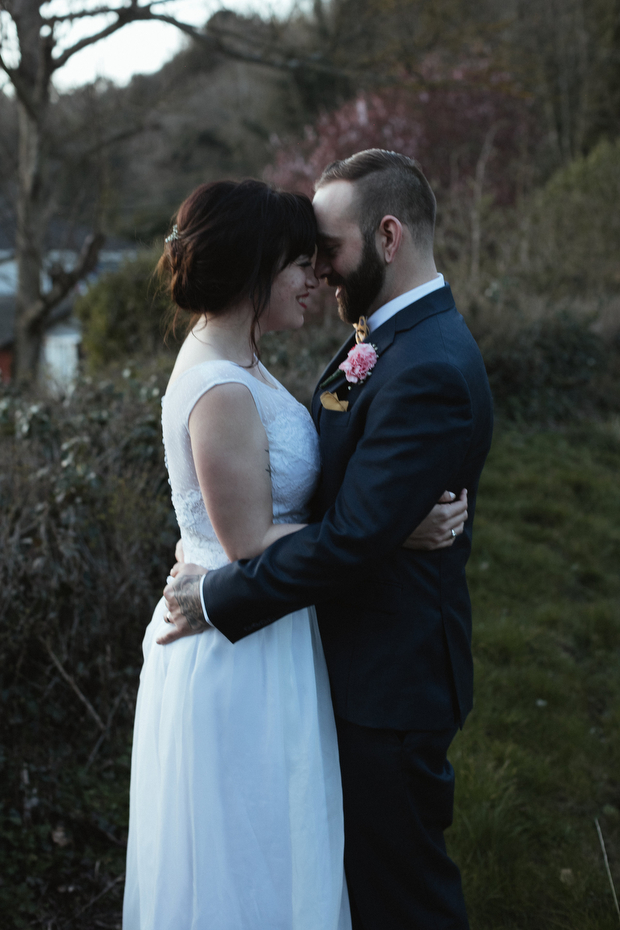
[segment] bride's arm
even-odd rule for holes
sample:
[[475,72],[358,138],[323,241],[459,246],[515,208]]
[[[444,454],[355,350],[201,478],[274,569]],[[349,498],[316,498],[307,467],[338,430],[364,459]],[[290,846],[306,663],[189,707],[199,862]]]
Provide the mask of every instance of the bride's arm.
[[271,479],[268,440],[250,391],[241,383],[229,383],[214,387],[201,397],[193,409],[189,419],[189,427],[194,463],[206,508],[217,537],[231,561],[250,558],[261,553],[276,540],[302,528],[303,524],[274,524],[272,517]]
[[[212,388],[200,398],[190,414],[189,429],[194,463],[206,509],[219,541],[230,560],[248,559],[260,554],[278,539],[303,528],[305,524],[274,524],[272,518],[271,476],[268,439],[249,390],[240,383],[229,383]],[[183,614],[192,633],[200,633],[209,627],[204,617],[199,594],[196,601],[197,583],[207,569],[200,566],[185,563],[175,565],[170,574],[175,579],[173,609]],[[156,640],[161,646],[173,641],[180,635],[174,625]]]

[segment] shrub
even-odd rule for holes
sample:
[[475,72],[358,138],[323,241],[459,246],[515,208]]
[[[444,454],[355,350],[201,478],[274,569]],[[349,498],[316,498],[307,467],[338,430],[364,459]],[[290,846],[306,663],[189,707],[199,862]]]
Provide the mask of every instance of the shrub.
[[517,315],[512,316],[505,307],[500,315],[478,336],[497,410],[510,418],[540,423],[565,420],[620,410],[620,346],[613,341],[605,342],[592,328],[592,321],[585,316],[565,311],[546,312],[536,319],[525,319]]
[[91,370],[131,357],[148,357],[161,351],[170,314],[170,301],[154,275],[159,253],[155,251],[140,252],[135,259],[126,260],[119,270],[102,274],[75,302],[75,312],[82,323],[82,340],[88,364]]
[[531,236],[533,269],[539,290],[553,290],[562,294],[616,292],[620,291],[620,215],[618,209],[620,198],[620,139],[614,142],[602,141],[589,155],[577,159],[554,175],[546,185],[534,198],[534,214]]
[[140,661],[140,640],[171,564],[176,533],[161,449],[159,399],[163,383],[154,375],[142,382],[128,377],[118,382],[82,383],[69,403],[52,405],[43,399],[6,393],[0,400],[0,503],[3,513],[0,533],[3,609],[0,624],[0,678],[1,682],[0,763],[4,790],[0,819],[0,912],[5,914],[4,926],[24,927],[35,913],[43,922],[66,917],[106,887],[109,875],[122,872],[131,725]]

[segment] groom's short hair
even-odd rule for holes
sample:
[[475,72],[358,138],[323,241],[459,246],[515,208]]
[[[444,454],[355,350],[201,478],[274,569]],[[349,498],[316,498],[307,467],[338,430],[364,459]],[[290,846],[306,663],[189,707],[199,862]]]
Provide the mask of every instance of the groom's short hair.
[[414,159],[395,152],[379,149],[370,149],[355,154],[345,160],[335,161],[326,167],[315,185],[316,190],[331,182],[345,180],[355,184],[360,227],[367,238],[374,234],[384,216],[393,215],[409,228],[415,244],[422,248],[432,248],[436,211],[436,200],[429,183]]

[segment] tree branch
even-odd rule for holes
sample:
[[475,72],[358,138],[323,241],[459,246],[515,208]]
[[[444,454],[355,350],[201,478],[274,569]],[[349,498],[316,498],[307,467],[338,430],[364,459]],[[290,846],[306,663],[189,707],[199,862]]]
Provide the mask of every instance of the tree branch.
[[106,724],[106,729],[100,735],[94,747],[89,756],[84,769],[85,773],[89,769],[96,756],[99,749],[110,732],[113,719],[127,690],[127,685],[124,684],[117,696],[108,716]]
[[17,69],[9,67],[4,60],[0,50],[0,68],[5,72],[12,84],[21,102],[28,108],[31,113],[33,112],[32,101],[27,93],[25,84],[21,79]]
[[41,640],[47,651],[53,663],[58,670],[62,677],[71,687],[79,699],[84,705],[90,715],[96,723],[100,730],[106,732],[106,726],[97,712],[91,703],[81,690],[71,675],[65,669],[53,651],[50,644],[47,640]]
[[[242,33],[210,24],[208,34],[199,33],[193,37],[200,42],[214,38],[218,44],[216,50],[225,56],[247,62],[289,71],[311,70],[320,73],[353,81],[362,84],[370,82],[381,85],[412,83],[426,85],[428,82],[421,73],[410,70],[407,76],[373,72],[366,69],[362,71],[358,70],[338,67],[327,60],[319,53],[315,53],[308,57],[298,57],[291,51],[279,49],[272,44],[270,51],[257,52],[235,49],[224,43],[225,38],[252,46],[253,40]],[[153,18],[160,18],[157,13]]]
[[156,131],[161,130],[162,126],[159,122],[140,124],[130,129],[119,132],[105,139],[98,141],[92,146],[81,153],[80,158],[85,159],[105,148],[126,140],[146,131]]
[[33,99],[28,90],[26,82],[21,77],[18,69],[9,67],[4,60],[0,51],[0,68],[6,73],[14,88],[16,94],[19,100],[28,111],[32,118],[36,120],[36,109]]
[[105,236],[101,232],[88,235],[84,242],[74,270],[68,271],[62,268],[55,269],[49,273],[53,283],[51,291],[43,296],[47,305],[48,311],[62,301],[77,283],[94,269],[97,263],[99,252],[105,240]]
[[476,165],[471,213],[471,242],[470,280],[475,287],[478,283],[480,260],[481,232],[481,208],[484,178],[487,163],[492,151],[495,137],[502,123],[501,119],[490,126],[485,136],[481,152]]
[[209,32],[205,32],[170,15],[152,12],[151,8],[159,1],[140,7],[136,4],[106,11],[117,15],[117,20],[97,33],[82,39],[66,50],[58,58],[52,59],[52,67],[54,71],[59,69],[77,52],[111,35],[131,22],[144,21],[154,21],[161,22],[174,26],[186,35],[214,52],[245,63],[256,64],[290,72],[295,72],[306,69],[352,80],[371,80],[377,83],[392,83],[394,79],[382,75],[339,68],[327,62],[311,58],[300,58],[284,53],[273,52],[267,54],[256,51],[233,48],[224,42],[225,36],[247,44],[252,41],[236,34],[228,36],[223,32],[211,28]]
[[[53,26],[57,23],[70,22],[83,18],[92,17],[109,14],[118,14],[121,10],[131,9],[131,7],[118,7],[103,6],[87,10],[80,10],[75,12],[47,17],[41,17],[45,25]],[[174,0],[152,0],[144,8],[150,7],[167,3],[174,2]]]
[[125,872],[124,872],[108,883],[102,891],[93,897],[72,916],[69,920],[69,924],[93,905],[97,901],[111,890],[115,886],[125,878]]
[[75,54],[85,48],[111,35],[131,22],[152,18],[148,15],[143,15],[144,11],[148,12],[148,8],[127,7],[112,11],[118,16],[116,23],[111,24],[97,33],[80,40],[66,50],[58,58],[52,58],[52,70],[55,71],[62,67]]
[[50,273],[52,280],[52,288],[48,293],[40,295],[39,300],[34,304],[27,308],[24,314],[24,323],[29,328],[35,328],[43,323],[52,311],[69,293],[75,285],[95,268],[100,250],[105,240],[105,236],[99,232],[88,236],[85,240],[76,265],[72,271],[67,271],[62,268],[53,269]]

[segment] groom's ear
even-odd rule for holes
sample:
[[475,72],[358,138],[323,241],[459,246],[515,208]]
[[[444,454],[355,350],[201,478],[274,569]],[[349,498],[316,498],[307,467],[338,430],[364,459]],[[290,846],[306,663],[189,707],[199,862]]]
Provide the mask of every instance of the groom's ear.
[[377,231],[378,245],[379,251],[382,255],[386,264],[392,263],[401,245],[403,237],[403,227],[401,222],[393,215],[387,215],[382,218]]

